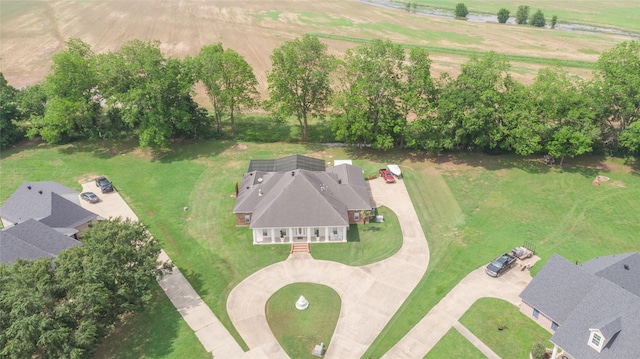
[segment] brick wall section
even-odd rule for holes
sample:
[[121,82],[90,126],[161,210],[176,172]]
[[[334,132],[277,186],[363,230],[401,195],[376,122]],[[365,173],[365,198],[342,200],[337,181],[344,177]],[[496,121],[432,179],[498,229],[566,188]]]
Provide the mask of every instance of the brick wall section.
[[239,226],[247,227],[251,224],[250,223],[245,222],[245,213],[237,213],[236,216],[236,225]]
[[551,329],[553,321],[548,317],[544,313],[540,312],[537,319],[533,316],[534,308],[527,303],[523,301],[520,305],[520,311],[539,325],[554,335],[555,332]]
[[[364,217],[362,211],[348,211],[348,219],[350,224],[363,223]],[[360,219],[356,221],[354,218],[354,214],[355,212],[359,212],[360,214]]]

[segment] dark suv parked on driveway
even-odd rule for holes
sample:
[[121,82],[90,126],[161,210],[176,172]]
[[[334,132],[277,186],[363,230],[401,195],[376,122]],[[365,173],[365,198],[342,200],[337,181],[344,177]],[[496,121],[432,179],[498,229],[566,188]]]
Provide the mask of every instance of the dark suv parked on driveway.
[[112,184],[106,177],[102,176],[95,178],[95,181],[96,187],[100,187],[102,193],[111,192],[114,190]]

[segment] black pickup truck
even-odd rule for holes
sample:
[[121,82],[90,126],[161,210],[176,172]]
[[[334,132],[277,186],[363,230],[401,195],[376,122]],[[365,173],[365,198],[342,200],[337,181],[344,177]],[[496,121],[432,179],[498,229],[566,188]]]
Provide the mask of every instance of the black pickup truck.
[[485,270],[488,275],[493,277],[497,277],[501,275],[501,274],[505,272],[515,264],[517,257],[511,253],[505,253],[495,259],[490,263],[488,265]]

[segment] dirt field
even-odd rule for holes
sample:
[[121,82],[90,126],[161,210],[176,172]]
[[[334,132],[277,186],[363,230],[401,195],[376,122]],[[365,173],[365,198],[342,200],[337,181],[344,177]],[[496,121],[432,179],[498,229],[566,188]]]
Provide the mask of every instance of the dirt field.
[[[42,81],[50,66],[52,55],[63,48],[64,40],[77,37],[90,44],[96,53],[115,50],[129,40],[136,38],[144,40],[158,39],[167,55],[178,57],[196,54],[203,45],[219,41],[242,54],[253,67],[260,84],[260,92],[266,93],[266,73],[270,67],[269,56],[274,48],[289,40],[308,32],[357,38],[386,38],[400,43],[482,51],[494,50],[510,54],[571,60],[596,61],[600,52],[628,39],[622,36],[573,33],[525,27],[467,22],[444,18],[429,17],[373,6],[356,1],[338,0],[323,1],[305,0],[278,1],[274,0],[162,1],[32,1],[0,0],[0,68],[11,85],[20,87]],[[445,71],[455,75],[460,63],[466,61],[466,57],[432,52],[434,75]],[[515,77],[524,82],[530,82],[541,66],[524,63],[513,63]],[[322,39],[329,45],[331,53],[341,56],[348,47],[356,46],[354,42]],[[591,71],[575,69],[575,73],[588,76]]]

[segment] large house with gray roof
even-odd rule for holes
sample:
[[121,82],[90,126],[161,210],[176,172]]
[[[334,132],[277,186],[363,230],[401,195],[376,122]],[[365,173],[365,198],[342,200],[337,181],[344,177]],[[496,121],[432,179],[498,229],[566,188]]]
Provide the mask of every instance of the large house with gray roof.
[[554,345],[553,359],[561,348],[561,359],[640,359],[640,253],[634,252],[591,259],[580,265],[575,265],[555,253],[520,295],[522,302],[520,306],[521,311],[553,334],[550,340]]
[[267,244],[303,242],[346,242],[349,224],[363,223],[365,212],[372,209],[370,194],[361,169],[355,166],[346,164],[325,168],[324,161],[298,155],[275,160],[253,160],[238,187],[236,204],[233,211],[238,226],[247,226],[253,231],[253,244]]
[[77,234],[87,228],[89,223],[98,219],[98,215],[81,207],[78,192],[55,182],[49,181],[40,182],[23,182],[19,187],[0,208],[0,217],[4,228],[0,234],[0,263],[12,263],[16,258],[29,259],[35,259],[45,257],[56,257],[59,252],[71,246],[80,245],[75,238]]

